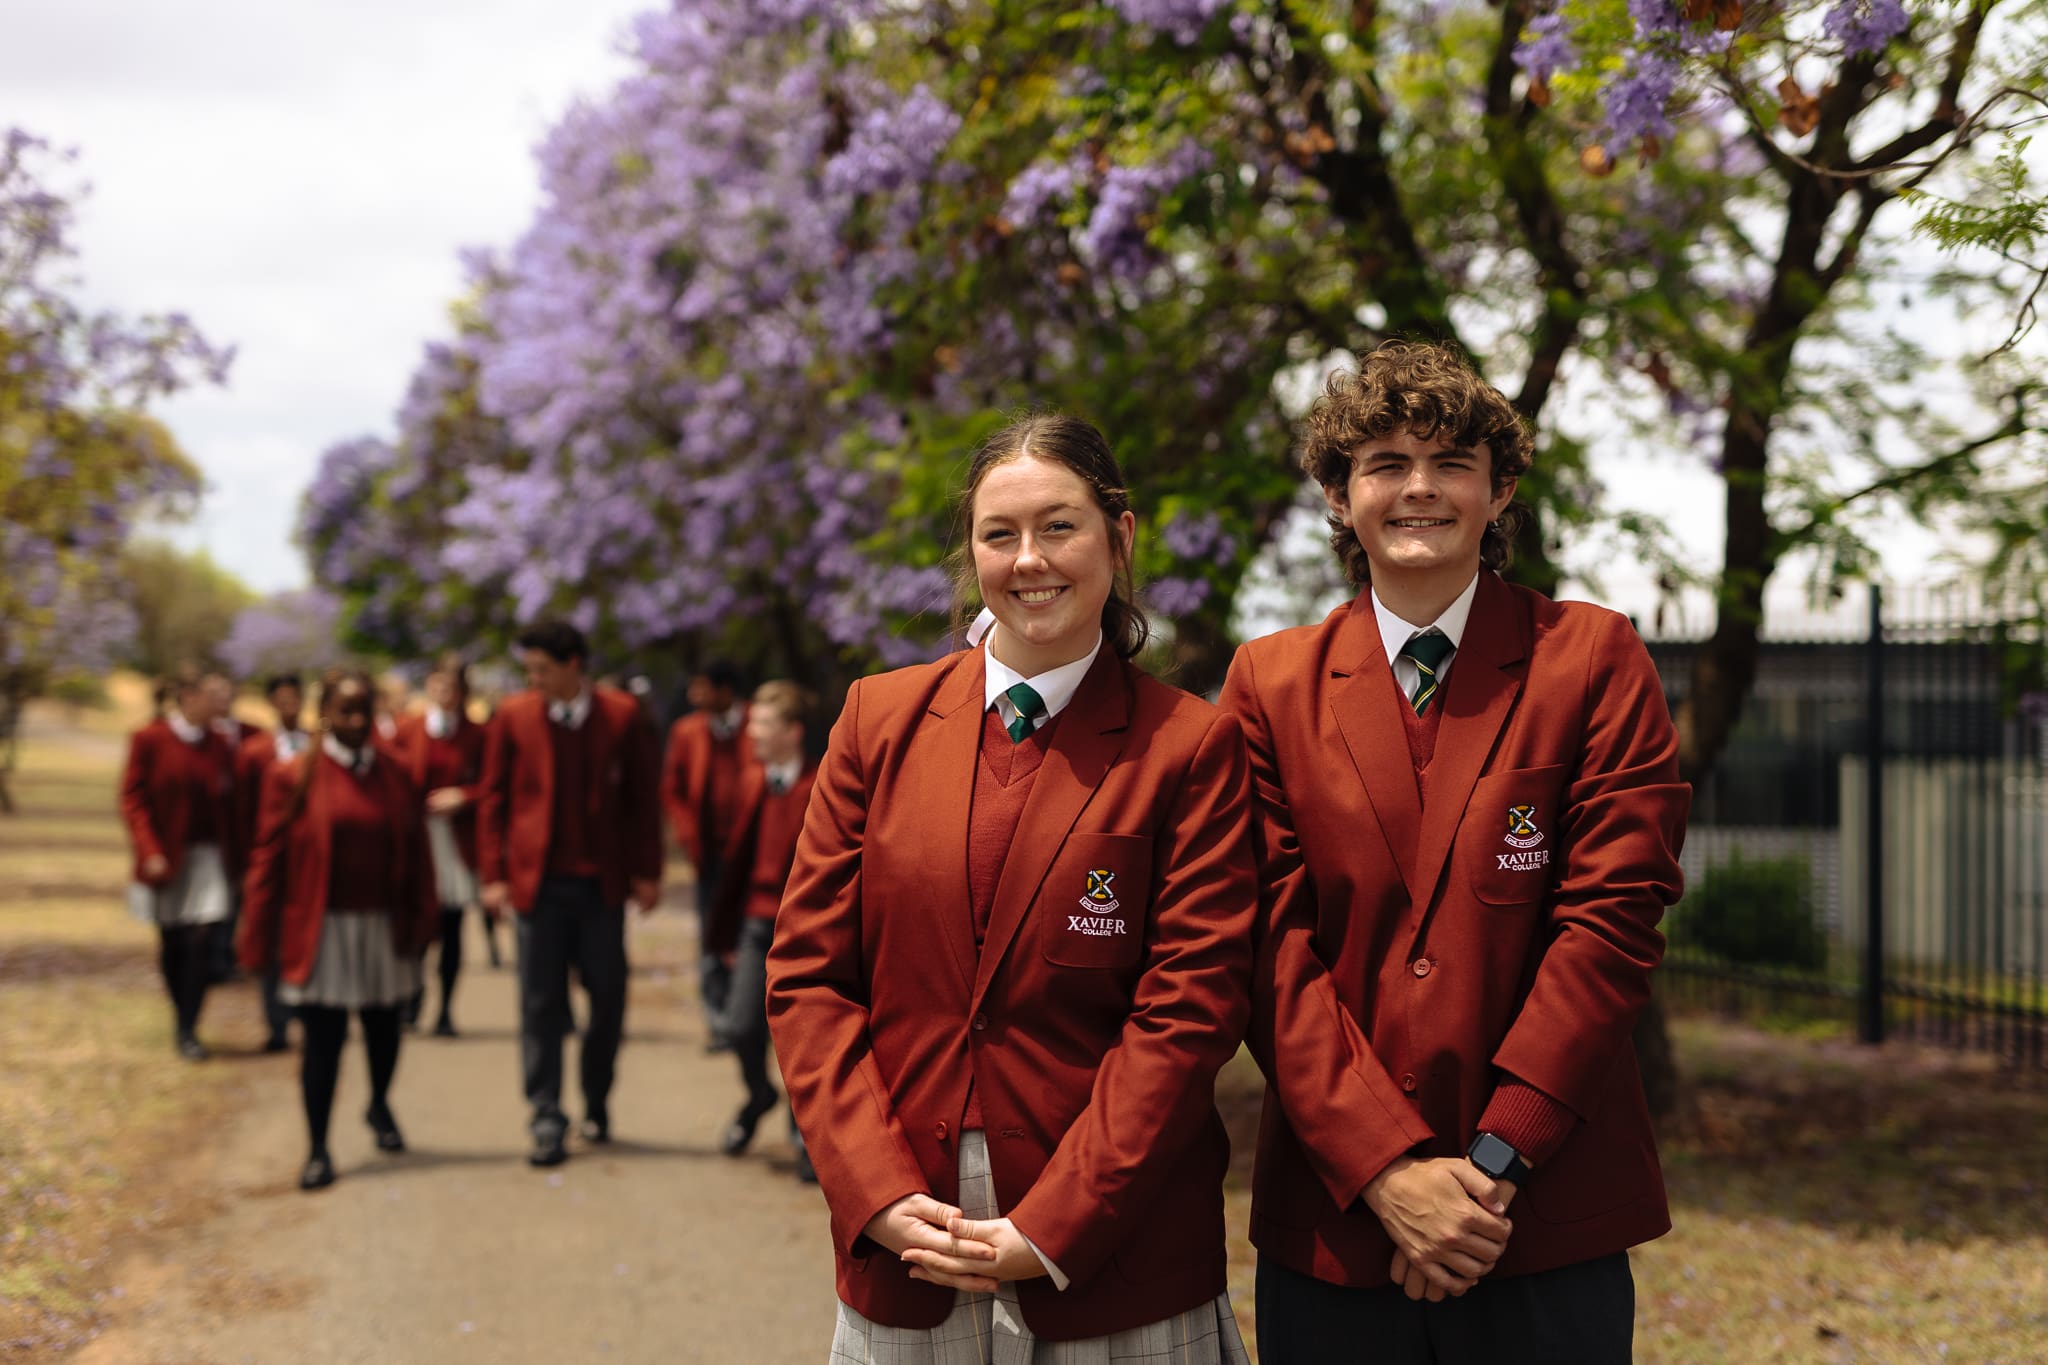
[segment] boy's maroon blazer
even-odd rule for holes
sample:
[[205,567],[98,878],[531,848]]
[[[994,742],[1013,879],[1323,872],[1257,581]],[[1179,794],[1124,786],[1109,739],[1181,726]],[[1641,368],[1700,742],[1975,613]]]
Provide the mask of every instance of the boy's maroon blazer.
[[[706,853],[720,850],[706,847],[715,821],[711,805],[714,800],[734,809],[740,797],[736,788],[714,793],[709,790],[716,739],[710,726],[711,712],[695,711],[678,718],[671,727],[660,777],[661,800],[678,843],[694,866],[702,867]],[[756,765],[743,721],[733,742],[737,745],[741,772]]]
[[[190,796],[195,784],[209,793],[213,829],[230,877],[240,870],[246,850],[240,802],[248,798],[237,792],[234,755],[224,737],[210,728],[197,746],[180,739],[167,720],[157,719],[132,734],[118,800],[133,850],[132,875],[136,881],[167,887],[181,871],[193,815]],[[166,858],[168,869],[158,878],[144,878],[142,864],[156,853]]]
[[[721,858],[727,871],[720,884],[707,924],[706,951],[729,952],[736,948],[743,919],[752,890],[751,880],[761,833],[761,812],[768,793],[767,769],[756,760],[742,770],[736,801],[737,812],[733,831]],[[801,808],[807,802],[818,773],[817,764],[805,761],[788,794]],[[795,858],[795,837],[785,847],[769,850],[786,878]]]
[[1315,626],[1286,630],[1240,648],[1221,699],[1244,725],[1256,789],[1262,906],[1250,1042],[1270,1080],[1254,1182],[1252,1236],[1261,1253],[1298,1272],[1352,1287],[1386,1285],[1394,1247],[1359,1194],[1397,1156],[1462,1156],[1503,1073],[1538,1088],[1578,1118],[1572,1133],[1535,1172],[1508,1211],[1515,1230],[1493,1276],[1524,1274],[1616,1252],[1669,1230],[1666,1199],[1630,1036],[1664,946],[1656,924],[1682,891],[1678,858],[1690,801],[1659,679],[1629,620],[1599,607],[1555,602],[1484,572],[1444,693],[1424,807],[1388,660],[1367,593]]
[[423,800],[434,790],[448,785],[466,790],[471,803],[454,814],[451,825],[462,858],[473,870],[478,864],[477,829],[477,802],[481,793],[481,780],[487,728],[458,713],[456,728],[448,740],[436,741],[428,734],[426,713],[420,712],[401,718],[389,748],[404,767]]
[[998,1207],[1072,1281],[1064,1292],[1042,1277],[1017,1285],[1025,1321],[1046,1340],[1095,1336],[1165,1318],[1217,1296],[1226,1286],[1222,1190],[1229,1145],[1213,1103],[1215,1072],[1237,1050],[1246,1014],[1256,900],[1244,747],[1234,718],[1148,677],[1104,648],[1053,731],[999,881],[984,942],[977,954],[968,875],[969,821],[984,724],[984,657],[980,649],[860,681],[849,694],[817,777],[769,959],[769,1008],[779,1062],[830,1209],[840,1298],[872,1320],[908,1327],[937,1325],[951,1309],[954,1291],[908,1277],[908,1267],[862,1235],[871,1217],[907,1193],[956,1202],[960,1131],[971,1080],[981,1110]]
[[[547,865],[554,802],[554,762],[546,698],[531,689],[506,699],[487,728],[478,816],[479,879],[484,883],[509,882],[512,904],[523,913],[531,910]],[[663,869],[654,731],[635,698],[623,691],[593,684],[591,709],[583,724],[591,729],[593,788],[586,794],[605,903],[623,905],[632,879],[659,881]]]

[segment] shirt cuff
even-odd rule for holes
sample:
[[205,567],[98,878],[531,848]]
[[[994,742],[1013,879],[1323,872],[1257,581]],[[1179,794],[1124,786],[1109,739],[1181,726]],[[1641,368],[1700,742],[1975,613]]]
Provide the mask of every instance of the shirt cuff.
[[1479,1132],[1490,1132],[1513,1147],[1530,1167],[1539,1167],[1551,1160],[1579,1122],[1573,1111],[1544,1092],[1506,1073],[1477,1125]]
[[[1028,1236],[1024,1236],[1024,1240],[1043,1265],[1057,1290],[1064,1291],[1069,1285],[1069,1279],[1038,1246]],[[1023,1236],[1020,1230],[1019,1236]]]

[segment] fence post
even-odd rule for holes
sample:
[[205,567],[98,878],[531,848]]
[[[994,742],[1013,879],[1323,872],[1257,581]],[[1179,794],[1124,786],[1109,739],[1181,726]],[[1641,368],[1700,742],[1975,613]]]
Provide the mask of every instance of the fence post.
[[1884,637],[1881,588],[1874,580],[1870,586],[1865,742],[1866,805],[1865,858],[1866,919],[1859,1010],[1859,1040],[1866,1044],[1882,1044],[1885,1036],[1884,1002],[1885,998],[1884,903],[1884,826],[1883,803],[1885,730],[1884,719]]

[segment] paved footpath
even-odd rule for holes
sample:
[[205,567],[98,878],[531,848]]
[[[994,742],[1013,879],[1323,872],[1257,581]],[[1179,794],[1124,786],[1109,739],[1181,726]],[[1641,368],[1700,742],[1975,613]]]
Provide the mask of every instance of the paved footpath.
[[[212,1061],[241,1068],[245,1107],[219,1130],[217,1153],[197,1159],[192,1178],[219,1185],[220,1215],[134,1252],[119,1269],[122,1302],[108,1331],[74,1358],[81,1365],[331,1365],[463,1362],[722,1362],[821,1365],[828,1351],[833,1305],[831,1259],[821,1196],[793,1179],[783,1116],[770,1118],[745,1159],[722,1157],[715,1140],[743,1092],[731,1057],[706,1055],[689,967],[695,937],[672,889],[668,908],[629,926],[634,975],[609,1148],[572,1143],[572,1160],[551,1172],[528,1168],[517,1050],[514,973],[489,968],[475,919],[456,1004],[461,1039],[408,1035],[391,1099],[411,1152],[381,1157],[362,1121],[367,1085],[359,1034],[346,1053],[331,1142],[341,1179],[312,1195],[295,1188],[305,1143],[294,1056]],[[208,1008],[228,1018],[248,1006],[240,989]],[[574,1040],[568,1044],[566,1104],[576,1116]]]

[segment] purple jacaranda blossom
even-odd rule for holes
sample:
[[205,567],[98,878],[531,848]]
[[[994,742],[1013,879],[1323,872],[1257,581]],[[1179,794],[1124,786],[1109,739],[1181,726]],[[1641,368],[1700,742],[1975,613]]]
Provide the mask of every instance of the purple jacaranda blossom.
[[1559,70],[1569,69],[1578,62],[1578,52],[1571,40],[1568,21],[1561,13],[1538,15],[1524,26],[1523,34],[1513,53],[1513,61],[1534,81],[1549,82]]
[[1608,82],[1605,92],[1605,110],[1610,135],[1607,146],[1610,154],[1616,155],[1645,137],[1668,139],[1675,131],[1666,111],[1679,79],[1676,60],[1658,51],[1637,50],[1630,55],[1627,65]]
[[1165,577],[1155,581],[1146,588],[1144,595],[1147,603],[1152,610],[1167,618],[1178,618],[1191,615],[1198,611],[1210,596],[1212,586],[1205,580],[1180,577]]
[[1840,43],[1847,54],[1857,56],[1879,52],[1908,28],[1909,17],[1902,0],[1838,0],[1823,17],[1823,29],[1829,37]]
[[1111,6],[1129,22],[1154,29],[1169,36],[1179,45],[1192,44],[1216,15],[1230,6],[1231,0],[1110,0]]
[[249,677],[289,670],[314,674],[347,658],[340,640],[342,605],[334,596],[318,589],[304,589],[278,594],[239,612],[220,648],[221,660],[236,676]]

